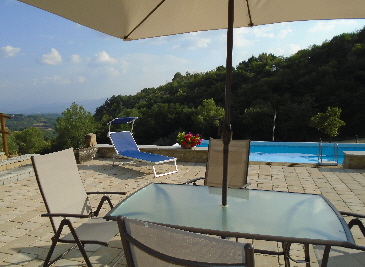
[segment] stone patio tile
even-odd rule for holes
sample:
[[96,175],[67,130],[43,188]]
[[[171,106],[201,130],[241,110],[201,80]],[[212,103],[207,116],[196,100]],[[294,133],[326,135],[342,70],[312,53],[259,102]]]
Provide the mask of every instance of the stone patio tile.
[[22,267],[38,267],[43,265],[44,261],[39,259],[33,259],[33,260],[23,265]]
[[5,262],[18,265],[23,265],[28,263],[37,257],[35,256],[37,255],[31,254],[22,253],[18,253],[8,257],[5,261]]
[[11,220],[15,222],[23,223],[28,221],[34,218],[39,216],[39,212],[36,210],[33,210],[25,212],[18,216],[12,219]]
[[4,265],[2,264],[5,260],[11,256],[11,254],[7,254],[7,253],[0,252],[0,266]]
[[[15,259],[34,254],[37,257],[22,265],[29,267],[41,265],[48,251],[53,232],[48,219],[39,216],[46,211],[34,177],[3,186],[0,192],[0,212],[2,216],[0,220],[0,247],[0,265],[13,266],[19,266],[13,262],[20,263]],[[249,168],[248,181],[252,183],[248,188],[257,188],[268,190],[315,193],[321,192],[340,210],[365,213],[365,206],[364,202],[365,194],[365,170],[345,170],[337,168],[324,168],[277,166],[251,164]],[[111,160],[94,160],[78,166],[85,186],[88,191],[102,190],[107,191],[128,191],[129,194],[151,182],[162,182],[179,183],[199,177],[205,177],[205,163],[184,162],[178,163],[179,173],[154,179],[150,168],[138,164],[112,167]],[[122,254],[120,238],[116,236],[108,248],[97,246],[87,246],[88,252],[91,255],[93,266],[110,266],[110,261],[114,262],[117,257],[109,256],[103,254],[118,255]],[[79,251],[75,250],[64,259],[57,262],[56,266],[84,266],[84,261]],[[259,255],[256,261],[256,266],[284,266],[283,257]],[[305,254],[300,244],[298,248],[292,246],[292,256],[300,258]],[[55,256],[68,249],[69,245],[61,244],[56,246]],[[262,241],[264,246],[280,248],[280,243]],[[359,231],[355,230],[355,238],[360,242],[365,243],[365,238],[361,238]],[[126,196],[113,196],[112,202],[117,203]],[[96,206],[101,196],[91,198],[91,203]],[[126,267],[125,259],[116,265]],[[312,256],[312,266],[316,267],[316,259]],[[5,262],[2,260],[12,257],[12,262]],[[292,263],[291,266],[304,266],[306,265]],[[8,232],[16,237],[8,236]],[[258,246],[258,241],[253,242]],[[5,221],[3,215],[7,216]]]
[[20,227],[22,226],[20,224],[19,227],[12,229],[6,232],[7,235],[13,237],[21,237],[25,235],[30,231],[28,230]]
[[57,265],[60,266],[83,266],[83,267],[87,265],[83,264],[82,263],[75,260],[63,259],[59,259],[61,260],[57,261]]
[[5,222],[0,224],[0,232],[6,232],[12,229],[17,227],[20,223],[15,222],[11,221],[7,221]]
[[124,255],[123,251],[122,249],[118,249],[106,247],[102,247],[90,256],[90,260],[91,262],[95,262],[97,264],[108,264],[108,263],[117,261],[118,259]]
[[255,254],[255,266],[284,266],[284,264],[279,264],[279,261],[277,256],[267,255],[263,255]]
[[[1,220],[0,222],[3,223],[10,221],[16,217],[17,217],[25,213],[24,211],[20,211],[16,209],[7,209],[9,210],[5,213],[1,214]],[[1,230],[1,225],[0,227],[0,232]]]
[[256,249],[265,250],[274,251],[278,252],[281,248],[279,246],[277,242],[269,241],[257,240],[253,240],[253,245],[255,250]]
[[321,193],[319,189],[318,188],[314,188],[308,187],[310,188],[306,188],[304,191],[304,193],[311,194],[319,194]]
[[[65,244],[61,243],[56,246],[52,256],[51,259],[51,261],[58,257],[60,255],[67,251],[68,249],[72,248],[72,245],[70,244]],[[50,246],[50,244],[40,247],[43,249],[38,251],[41,254],[38,254],[37,259],[39,259],[43,261],[45,260],[48,254]],[[60,263],[60,261],[57,261],[57,266],[62,266]],[[77,249],[77,251],[81,257],[82,257],[80,252]],[[33,246],[35,246],[34,243]],[[83,261],[83,259],[80,260]],[[72,260],[74,260],[73,258]]]
[[32,244],[33,246],[42,247],[49,247],[51,244],[51,239],[54,235],[54,233],[52,232],[44,232],[44,234],[38,238],[36,238],[36,241]]
[[48,253],[49,247],[42,247],[32,246],[28,246],[23,248],[18,252],[20,253],[24,253],[29,254],[38,255],[38,256],[43,254]]
[[343,202],[343,199],[338,194],[334,192],[329,192],[331,193],[324,192],[320,190],[323,196],[330,200],[331,202],[335,201],[339,201]]
[[304,193],[304,189],[300,186],[289,186],[287,187],[289,192],[302,193]]
[[2,234],[4,235],[0,235],[0,248],[8,242],[10,242],[16,239],[16,237],[12,237],[5,234],[7,233]]

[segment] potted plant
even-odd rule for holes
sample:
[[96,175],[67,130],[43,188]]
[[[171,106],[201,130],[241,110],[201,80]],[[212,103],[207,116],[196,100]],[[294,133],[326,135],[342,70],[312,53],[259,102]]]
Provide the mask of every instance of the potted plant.
[[190,149],[195,146],[201,144],[201,139],[199,134],[193,135],[190,131],[187,135],[185,132],[179,132],[177,136],[177,140],[178,144],[180,144],[182,148]]

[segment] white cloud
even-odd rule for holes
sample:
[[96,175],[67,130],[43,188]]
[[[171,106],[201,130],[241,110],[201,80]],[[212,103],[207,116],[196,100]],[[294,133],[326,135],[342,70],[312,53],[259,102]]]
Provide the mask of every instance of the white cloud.
[[191,33],[185,34],[177,36],[175,37],[179,38],[180,42],[176,42],[179,44],[173,46],[173,49],[181,49],[179,48],[186,49],[195,50],[199,48],[207,48],[212,41],[210,38],[202,37],[207,33],[203,32],[193,32]]
[[296,53],[297,52],[302,49],[299,45],[293,44],[289,44],[289,51],[290,55],[292,55]]
[[247,39],[244,36],[240,35],[236,35],[238,36],[235,36],[233,40],[234,44],[234,48],[235,48],[250,46],[252,43],[253,42]]
[[271,32],[270,32],[273,28],[273,26],[271,25],[263,25],[265,26],[255,27],[253,28],[253,32],[256,38],[271,38],[275,37],[275,34]]
[[41,63],[51,65],[57,65],[61,63],[62,62],[62,58],[58,51],[56,49],[52,48],[50,53],[48,54],[43,54],[40,61]]
[[297,52],[302,49],[299,45],[295,44],[289,44],[281,47],[278,47],[271,49],[268,50],[267,53],[271,53],[277,56],[283,56],[287,57],[292,55],[296,53]]
[[76,64],[81,62],[81,57],[78,55],[75,54],[70,57],[70,61],[71,63],[75,63]]
[[[191,62],[189,60],[171,55],[166,55],[160,56],[148,54],[129,54],[126,58],[123,64],[124,69],[123,74],[128,73],[136,73],[134,72],[141,73],[147,73],[153,75],[158,75],[167,71],[170,72],[174,69],[180,69],[186,66],[190,66]],[[153,66],[153,68],[150,67]]]
[[107,69],[112,76],[119,76],[120,75],[120,71],[118,69],[110,67],[107,68]]
[[283,56],[287,54],[285,49],[281,48],[272,48],[274,49],[269,49],[266,53],[270,54],[274,54],[276,56]]
[[162,45],[167,43],[168,41],[168,37],[166,36],[160,36],[162,37],[158,37],[150,39],[146,39],[138,40],[142,43],[143,42],[149,42],[150,44],[157,45]]
[[9,46],[2,47],[0,50],[0,57],[13,57],[21,50],[20,48],[16,48],[8,45]]
[[103,51],[96,54],[95,55],[94,60],[93,62],[98,65],[112,64],[117,63],[117,60],[111,57],[110,56],[106,51]]
[[346,20],[342,19],[344,20],[334,20],[322,21],[318,21],[314,26],[307,31],[310,33],[325,32],[330,31],[334,29],[339,26],[344,25],[356,25],[357,23],[356,21],[352,20]]
[[292,33],[292,29],[288,27],[284,29],[279,31],[278,35],[276,36],[280,38],[285,38],[291,31]]
[[35,79],[34,82],[35,85],[42,84],[40,85],[50,84],[48,83],[55,84],[60,84],[62,85],[69,84],[71,83],[69,79],[67,78],[62,78],[62,77],[58,75],[54,75],[49,77],[45,77],[42,79]]
[[211,43],[211,40],[207,38],[199,38],[201,39],[197,39],[196,42],[196,46],[199,48],[203,48],[208,47],[208,44]]
[[[241,28],[238,28],[234,29],[234,37],[233,35],[234,48],[245,47],[246,47],[252,44],[252,41],[245,37],[249,34],[249,30],[252,30],[245,27]],[[225,33],[224,40],[221,40],[225,42],[227,37]]]
[[0,80],[0,88],[4,88],[12,86],[12,83],[8,80]]
[[84,83],[86,80],[87,79],[83,76],[78,76],[77,79],[79,83]]

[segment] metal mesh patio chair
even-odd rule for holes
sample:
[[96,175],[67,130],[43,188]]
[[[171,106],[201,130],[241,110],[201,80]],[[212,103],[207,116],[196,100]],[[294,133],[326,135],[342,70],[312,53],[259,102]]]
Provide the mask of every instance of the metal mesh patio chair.
[[[50,261],[54,250],[58,242],[65,243],[74,243],[80,250],[85,260],[87,266],[92,266],[86,253],[84,247],[85,244],[98,244],[107,246],[109,241],[118,233],[118,228],[116,222],[110,222],[98,217],[100,211],[104,202],[107,201],[112,209],[113,206],[109,198],[106,194],[126,194],[123,192],[86,192],[79,174],[72,148],[45,155],[32,156],[32,161],[38,185],[48,213],[41,215],[49,217],[51,222],[54,233],[51,246],[43,266],[49,266],[64,255],[61,255],[51,262]],[[94,212],[88,202],[88,194],[104,194],[98,206]],[[76,228],[72,225],[75,218],[87,218],[83,224]],[[62,235],[64,228],[68,228],[70,232],[65,235]]]
[[[228,187],[233,188],[241,188],[247,186],[247,179],[249,162],[250,146],[250,140],[231,140],[229,147],[228,172]],[[208,158],[205,176],[204,178],[199,178],[191,180],[185,183],[192,183],[196,184],[198,180],[204,179],[204,185],[211,186],[222,187],[223,167],[223,141],[220,139],[210,139],[208,150]]]
[[119,226],[121,238],[127,262],[128,267],[159,266],[159,267],[168,266],[245,266],[250,267],[254,266],[254,251],[252,245],[225,240],[210,236],[180,230],[168,227],[131,219],[125,217],[119,216],[117,220]]

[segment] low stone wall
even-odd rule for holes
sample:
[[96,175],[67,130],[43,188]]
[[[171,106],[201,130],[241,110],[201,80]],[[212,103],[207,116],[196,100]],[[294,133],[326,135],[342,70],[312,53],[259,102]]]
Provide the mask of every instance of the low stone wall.
[[[206,147],[199,148],[195,147],[191,149],[183,149],[179,147],[169,146],[164,146],[144,145],[139,146],[140,151],[155,154],[178,158],[177,161],[188,162],[198,162],[203,163],[207,162],[208,150]],[[97,145],[98,149],[97,157],[104,158],[112,158],[114,153],[114,149],[111,145],[103,144],[101,145]]]
[[3,160],[7,159],[7,157],[4,152],[0,152],[0,161]]
[[345,169],[365,169],[365,152],[363,151],[343,151],[344,155],[345,154],[344,158],[343,167]]
[[97,153],[99,148],[95,146],[91,147],[89,147],[81,149],[75,150],[74,151],[75,157],[77,164],[83,163],[84,162],[89,161],[93,159],[97,156]]
[[31,156],[34,154],[28,154],[24,155],[8,158],[0,161],[0,171],[3,171],[12,169],[31,164]]

